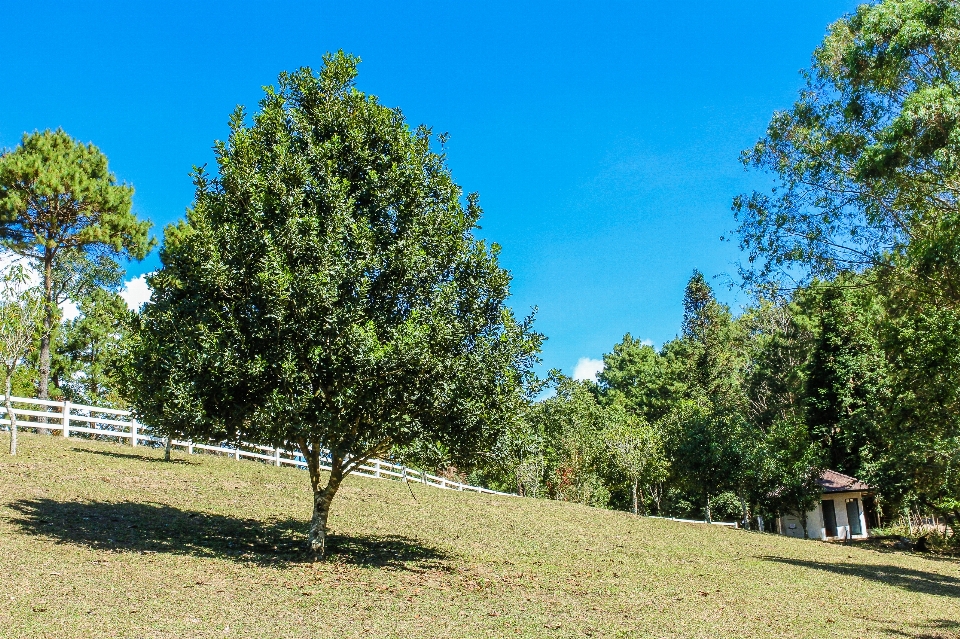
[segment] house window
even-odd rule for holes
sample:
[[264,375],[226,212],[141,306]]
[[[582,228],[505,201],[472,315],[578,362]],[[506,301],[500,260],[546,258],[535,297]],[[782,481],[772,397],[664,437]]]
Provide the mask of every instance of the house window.
[[835,505],[833,499],[830,499],[822,501],[822,508],[825,532],[827,537],[837,537],[837,526],[835,509]]
[[858,499],[854,498],[846,500],[847,516],[851,535],[862,535],[862,530],[860,518],[860,509]]

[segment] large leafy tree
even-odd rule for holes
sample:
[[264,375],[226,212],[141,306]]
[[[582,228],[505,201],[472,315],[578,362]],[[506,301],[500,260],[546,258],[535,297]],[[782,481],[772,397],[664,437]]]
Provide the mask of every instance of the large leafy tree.
[[884,505],[888,513],[894,508],[915,505],[947,515],[955,529],[960,520],[960,313],[957,309],[931,306],[918,312],[888,314],[880,330],[881,342],[887,353],[886,399],[882,421],[878,424],[881,436],[871,443],[866,455],[861,455],[864,474],[871,482],[883,488]]
[[882,313],[878,298],[868,290],[848,287],[841,281],[817,291],[819,313],[818,324],[806,370],[806,419],[812,440],[819,443],[824,453],[823,461],[830,469],[865,478],[862,457],[881,438],[885,409],[889,407],[885,355],[879,344],[876,327]]
[[806,369],[809,436],[824,446],[828,463],[857,472],[879,484],[888,505],[914,499],[947,503],[956,499],[955,473],[958,414],[953,388],[960,373],[950,345],[957,343],[955,315],[960,303],[960,214],[960,6],[951,0],[886,0],[860,6],[855,13],[836,22],[814,54],[805,89],[791,109],[775,114],[764,137],[742,157],[747,165],[773,175],[775,190],[741,195],[734,202],[742,247],[748,251],[751,264],[744,271],[748,283],[775,287],[811,284],[825,291],[814,352]]
[[611,494],[606,481],[608,457],[604,449],[603,434],[608,422],[607,412],[597,400],[591,383],[573,380],[559,375],[554,379],[556,395],[539,402],[528,412],[527,419],[534,431],[540,435],[542,446],[544,481],[547,495],[554,499],[576,502],[599,507],[608,506]]
[[621,402],[630,410],[645,420],[653,422],[661,418],[670,410],[672,397],[677,393],[675,381],[669,373],[669,364],[652,346],[634,338],[628,332],[619,344],[614,345],[612,352],[603,356],[604,368],[598,377],[598,389],[606,402]]
[[188,436],[296,446],[307,461],[314,494],[310,541],[313,552],[323,553],[331,503],[345,476],[369,459],[420,441],[439,443],[461,466],[489,444],[525,402],[524,383],[542,340],[527,321],[518,323],[507,305],[510,275],[497,264],[498,247],[473,238],[481,212],[476,195],[463,196],[425,126],[411,131],[401,113],[354,88],[358,59],[342,53],[327,55],[318,74],[307,68],[280,75],[278,87],[268,89],[251,123],[240,109],[231,118],[229,141],[216,144],[218,177],[196,173],[196,200],[185,221],[167,228],[161,255],[163,266],[150,280],[154,298],[146,305],[134,357],[137,373],[135,409],[147,422]]
[[51,362],[51,341],[58,315],[58,304],[69,289],[79,261],[94,263],[102,259],[123,258],[142,259],[152,246],[147,234],[151,223],[139,219],[131,211],[132,187],[118,183],[115,175],[109,170],[106,156],[95,145],[79,143],[59,129],[24,135],[20,145],[13,150],[0,155],[0,238],[6,247],[29,260],[42,279],[44,295],[44,311],[39,360],[39,397],[47,399]]
[[913,287],[955,304],[960,301],[957,204],[960,187],[960,9],[953,0],[887,0],[860,6],[855,14],[836,22],[814,54],[805,89],[792,109],[774,114],[764,138],[742,156],[746,165],[771,173],[778,183],[773,192],[740,195],[734,202],[741,241],[753,264],[744,272],[759,283],[788,280],[803,283],[815,278],[831,278],[839,272],[870,270],[874,277],[886,276],[892,266],[909,264]]

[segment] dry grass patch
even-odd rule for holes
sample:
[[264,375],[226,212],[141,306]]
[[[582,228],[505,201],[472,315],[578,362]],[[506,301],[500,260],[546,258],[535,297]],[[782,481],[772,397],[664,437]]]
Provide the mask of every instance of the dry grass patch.
[[0,636],[7,637],[542,637],[763,637],[785,634],[800,637],[960,637],[960,564],[953,561],[650,519],[559,503],[446,491],[420,486],[358,478],[346,482],[333,507],[332,526],[335,538],[327,562],[309,563],[303,553],[311,498],[305,472],[216,457],[177,455],[174,463],[161,462],[162,452],[104,443],[25,435],[20,457],[0,457],[0,571],[1,577]]

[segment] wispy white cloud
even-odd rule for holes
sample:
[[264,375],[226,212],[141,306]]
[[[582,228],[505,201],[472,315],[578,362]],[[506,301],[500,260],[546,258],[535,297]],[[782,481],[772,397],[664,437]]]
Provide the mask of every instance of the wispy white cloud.
[[140,311],[141,306],[151,299],[152,291],[146,281],[145,274],[125,282],[120,294],[130,310]]
[[647,346],[651,346],[653,348],[654,344],[653,340],[648,338],[649,339],[645,339],[641,340],[641,344]]
[[602,360],[588,358],[584,357],[579,359],[574,370],[574,379],[580,381],[590,380],[597,381],[597,376],[604,368],[604,364]]

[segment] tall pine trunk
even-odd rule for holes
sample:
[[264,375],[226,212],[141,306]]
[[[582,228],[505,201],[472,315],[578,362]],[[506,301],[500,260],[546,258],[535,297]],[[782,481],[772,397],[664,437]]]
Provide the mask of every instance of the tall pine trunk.
[[632,487],[633,511],[634,515],[639,515],[638,504],[638,481],[636,478],[633,480]]
[[17,428],[16,418],[13,411],[11,399],[12,385],[12,372],[7,368],[5,376],[5,405],[8,419],[10,423],[10,455],[16,456],[17,451]]
[[[38,397],[43,400],[49,399],[49,383],[51,367],[51,339],[53,328],[54,312],[52,271],[53,255],[52,250],[46,247],[44,255],[44,270],[43,274],[44,288],[43,330],[41,334],[38,391]],[[49,429],[42,428],[37,430],[41,434],[50,434]],[[47,418],[40,418],[41,423],[47,423]]]
[[711,508],[711,504],[710,497],[709,493],[706,493],[705,500],[705,521],[708,523],[712,523]]

